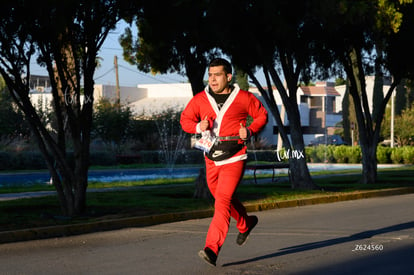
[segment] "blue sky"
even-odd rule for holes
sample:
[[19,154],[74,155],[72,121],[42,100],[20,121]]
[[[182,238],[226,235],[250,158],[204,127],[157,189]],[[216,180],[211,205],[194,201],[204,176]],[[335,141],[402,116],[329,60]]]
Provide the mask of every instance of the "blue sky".
[[[122,21],[118,24],[116,29],[110,32],[103,45],[98,55],[98,56],[102,58],[101,63],[101,67],[96,70],[94,79],[96,84],[115,85],[116,83],[116,76],[114,64],[114,57],[117,56],[118,60],[118,64],[119,80],[120,86],[135,87],[139,84],[150,84],[175,83],[188,82],[187,77],[176,74],[158,75],[147,74],[140,71],[134,66],[123,60],[122,55],[122,48],[118,41],[119,36],[124,32],[125,27],[127,27],[126,23]],[[40,67],[33,61],[31,64],[31,75],[48,75],[45,69]]]
[[171,83],[188,82],[187,77],[176,74],[158,75],[147,74],[138,70],[136,66],[131,65],[122,59],[122,48],[119,43],[118,39],[128,25],[122,21],[118,24],[116,29],[110,32],[99,53],[99,57],[103,58],[102,65],[95,73],[95,83],[102,84],[108,84],[115,85],[116,81],[116,76],[114,66],[114,57],[118,56],[118,61],[119,81],[121,86],[135,86],[139,84],[145,84],[154,83],[158,84],[165,83]]
[[[115,29],[109,33],[98,55],[98,56],[102,58],[101,63],[101,67],[96,70],[94,78],[95,84],[114,85],[116,84],[116,76],[114,62],[114,57],[117,56],[118,62],[119,81],[120,86],[131,87],[135,87],[140,84],[152,84],[175,83],[179,83],[188,82],[188,78],[186,76],[182,76],[178,74],[153,75],[149,73],[144,73],[138,70],[136,66],[130,64],[123,60],[122,53],[122,48],[118,40],[120,36],[128,25],[125,21],[120,21]],[[48,75],[45,69],[40,67],[33,61],[31,64],[31,75]],[[260,72],[257,76],[260,81],[264,80]],[[207,79],[207,74],[204,78]]]

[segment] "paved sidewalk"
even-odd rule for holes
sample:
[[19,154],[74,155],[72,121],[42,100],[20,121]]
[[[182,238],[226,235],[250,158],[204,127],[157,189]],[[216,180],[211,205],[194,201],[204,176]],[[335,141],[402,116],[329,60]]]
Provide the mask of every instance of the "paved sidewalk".
[[4,193],[0,194],[0,201],[6,201],[20,199],[27,198],[31,198],[49,196],[56,195],[56,191],[37,191],[35,192],[31,192],[11,193]]
[[[31,192],[9,193],[4,193],[0,194],[0,201],[17,200],[15,199],[30,198],[50,196],[56,196],[56,191],[35,191]],[[161,186],[159,185],[142,185],[144,186],[125,187],[121,187],[93,188],[89,188],[88,187],[87,192],[107,192],[123,190],[140,189],[149,189],[158,188]],[[188,184],[169,184],[168,187],[181,186],[186,185]]]

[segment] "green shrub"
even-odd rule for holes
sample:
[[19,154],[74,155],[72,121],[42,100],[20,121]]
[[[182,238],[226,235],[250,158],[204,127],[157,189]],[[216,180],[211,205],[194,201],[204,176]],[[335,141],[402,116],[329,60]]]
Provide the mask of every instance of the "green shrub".
[[33,151],[26,152],[23,151],[19,152],[0,152],[0,170],[18,170],[45,169],[47,168],[46,163],[42,155],[38,152],[31,152]]
[[204,162],[204,157],[203,153],[199,150],[187,150],[184,155],[183,160],[181,163],[186,164],[203,164]]
[[356,163],[361,163],[362,156],[361,149],[359,146],[348,146],[348,157],[349,163],[355,164]]
[[[347,146],[319,145],[305,148],[306,158],[307,163],[321,163],[326,161],[332,163],[361,163],[362,154],[360,146]],[[0,153],[0,170],[25,170],[47,169],[46,164],[40,152],[27,151],[25,152],[6,152],[4,151]],[[414,164],[414,146],[409,146],[394,148],[378,146],[377,151],[377,157],[378,163]],[[138,151],[128,159],[124,159],[133,163],[156,164],[167,164],[164,152],[160,151],[147,150],[145,151]],[[123,163],[113,152],[91,152],[90,157],[90,164],[100,166],[109,166],[121,164]],[[202,152],[194,149],[179,151],[175,164],[199,165],[204,163],[204,157]],[[248,161],[264,161],[271,162],[278,161],[277,154],[284,157],[284,148],[279,152],[272,150],[248,150]],[[68,152],[67,157],[70,161],[73,166],[73,152]]]
[[[306,147],[305,149],[307,162],[316,163],[322,163],[326,161],[327,158],[329,161],[329,155],[328,151],[331,151],[324,145],[317,145],[319,146],[314,146]],[[333,151],[332,153],[332,158],[333,156]]]
[[378,163],[381,164],[391,163],[391,156],[392,148],[389,147],[379,146],[378,145],[376,155]]
[[90,161],[91,165],[100,166],[107,166],[116,165],[117,163],[117,159],[115,154],[111,152],[91,152],[90,155]]
[[316,151],[315,153],[317,162],[325,162],[326,156],[326,145],[320,145],[316,146]]
[[349,158],[347,146],[343,145],[339,146],[336,146],[333,151],[333,155],[335,159],[335,162],[340,163],[348,163]]
[[333,145],[329,145],[327,149],[327,156],[328,162],[333,163],[337,162],[336,161],[334,156],[334,152],[337,146]]
[[47,169],[46,161],[44,159],[43,155],[39,152],[25,152],[27,153],[17,155],[21,158],[21,161],[23,169]]
[[317,158],[316,154],[316,150],[314,146],[309,146],[311,147],[306,147],[305,149],[306,157],[306,161],[309,162],[314,163],[319,162],[315,159]]
[[251,161],[267,161],[269,162],[276,161],[277,157],[277,153],[276,150],[248,150],[248,160]]
[[[204,159],[204,157],[203,153],[199,150],[186,150],[182,149],[175,152],[170,152],[168,153],[168,157],[172,159],[173,158],[173,154],[176,154],[176,158],[173,164],[198,164],[203,163]],[[169,159],[167,162],[165,152],[161,151],[156,151],[159,155],[159,160],[164,164],[171,164]],[[156,159],[155,156],[154,159]]]
[[141,163],[145,163],[152,164],[162,163],[160,158],[161,154],[159,151],[151,151],[141,150],[143,151],[139,151],[138,154],[141,158]]
[[393,148],[391,154],[391,159],[392,163],[396,164],[400,164],[403,163],[404,158],[403,155],[403,147],[396,147],[398,148]]
[[335,158],[333,153],[334,149],[335,146],[331,145],[325,146],[327,145],[317,145],[319,146],[315,146],[315,151],[313,155],[315,159],[315,162],[334,162]]
[[12,169],[12,165],[10,153],[6,152],[0,152],[0,170],[8,170]]
[[403,163],[406,164],[414,164],[414,147],[412,146],[406,146],[401,148],[403,148]]

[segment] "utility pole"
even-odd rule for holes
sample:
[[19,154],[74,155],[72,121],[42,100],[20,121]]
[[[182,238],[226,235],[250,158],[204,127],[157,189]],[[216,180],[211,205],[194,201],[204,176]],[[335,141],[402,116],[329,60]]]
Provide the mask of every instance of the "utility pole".
[[394,115],[395,111],[394,100],[394,92],[393,90],[391,97],[391,116],[390,135],[390,147],[393,148],[394,146]]
[[117,57],[115,54],[114,58],[114,62],[116,77],[116,102],[118,105],[119,107],[120,103],[120,90],[119,83],[118,66]]
[[353,122],[351,122],[351,138],[352,148],[354,145],[354,135],[355,123]]

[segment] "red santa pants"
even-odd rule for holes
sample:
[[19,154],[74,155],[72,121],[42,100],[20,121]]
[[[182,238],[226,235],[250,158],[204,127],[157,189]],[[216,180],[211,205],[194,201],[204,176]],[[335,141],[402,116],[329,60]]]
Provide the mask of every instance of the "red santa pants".
[[206,158],[206,178],[209,189],[215,200],[215,211],[207,235],[205,247],[208,247],[218,255],[218,253],[224,242],[229,228],[230,220],[230,216],[236,220],[239,232],[243,233],[248,230],[246,209],[237,198],[233,196],[242,178],[244,171],[245,161],[240,161],[220,166],[216,166],[213,161]]

